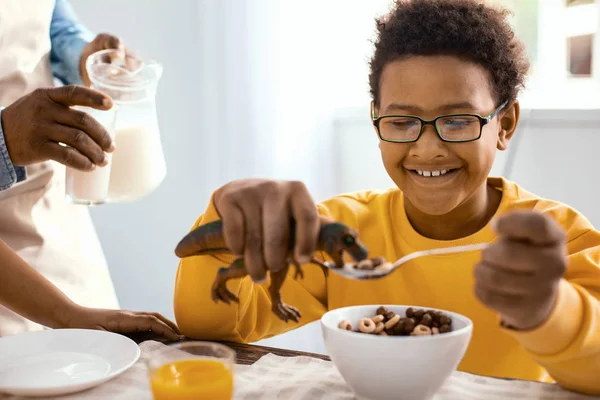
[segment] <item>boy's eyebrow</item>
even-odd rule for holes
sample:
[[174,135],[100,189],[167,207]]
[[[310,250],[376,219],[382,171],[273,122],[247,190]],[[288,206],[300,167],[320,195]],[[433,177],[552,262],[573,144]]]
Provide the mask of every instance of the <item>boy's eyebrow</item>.
[[[390,103],[385,109],[385,113],[389,113],[393,111],[406,111],[415,114],[422,113],[423,109],[418,106],[398,103]],[[468,102],[460,102],[456,103],[452,103],[441,106],[436,109],[439,113],[451,112],[458,109],[462,109],[475,110],[476,108],[472,103]]]

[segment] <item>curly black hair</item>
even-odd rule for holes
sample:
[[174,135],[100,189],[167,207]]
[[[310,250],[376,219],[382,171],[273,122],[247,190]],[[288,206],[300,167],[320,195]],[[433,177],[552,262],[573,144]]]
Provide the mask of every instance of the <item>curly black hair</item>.
[[491,77],[491,84],[497,104],[515,99],[522,88],[529,69],[529,63],[524,46],[516,37],[507,19],[511,12],[506,9],[482,4],[482,0],[396,0],[395,5],[389,13],[383,17],[376,19],[377,31],[374,54],[370,62],[370,71],[369,80],[371,96],[375,104],[379,104],[381,74],[384,67],[391,62],[412,55],[450,55],[479,64],[487,70]]

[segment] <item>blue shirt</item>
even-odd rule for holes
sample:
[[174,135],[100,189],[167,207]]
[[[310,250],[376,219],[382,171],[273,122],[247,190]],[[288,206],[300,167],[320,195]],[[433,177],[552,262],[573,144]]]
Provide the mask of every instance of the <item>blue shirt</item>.
[[[82,84],[79,66],[79,62],[83,49],[95,36],[79,23],[75,14],[68,0],[55,0],[49,34],[51,41],[51,48],[50,59],[53,75],[65,84]],[[26,179],[25,168],[14,166],[8,153],[2,128],[0,123],[0,190],[8,189],[16,183]]]

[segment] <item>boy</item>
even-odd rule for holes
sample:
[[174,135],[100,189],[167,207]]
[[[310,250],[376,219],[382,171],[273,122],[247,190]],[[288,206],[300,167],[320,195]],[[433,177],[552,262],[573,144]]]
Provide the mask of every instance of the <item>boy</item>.
[[[379,192],[367,191],[336,196],[316,206],[302,183],[255,180],[233,181],[214,192],[208,208],[193,227],[221,218],[223,222],[226,242],[235,254],[243,255],[250,276],[230,283],[227,288],[240,298],[239,304],[214,304],[210,299],[210,287],[219,267],[229,264],[235,257],[196,256],[183,259],[179,266],[174,304],[177,322],[187,337],[250,342],[273,336],[320,318],[327,310],[355,304],[405,304],[446,309],[469,316],[475,325],[471,343],[459,368],[464,371],[491,376],[558,382],[564,387],[586,393],[600,394],[600,234],[584,217],[568,206],[541,198],[504,179],[488,177],[497,150],[506,150],[518,124],[520,106],[516,99],[529,67],[522,45],[517,42],[506,19],[506,13],[473,0],[399,0],[389,15],[378,23],[378,36],[371,64],[372,117],[386,171],[399,188]],[[331,273],[326,278],[318,266],[306,265],[304,279],[294,280],[291,272],[282,289],[283,299],[303,313],[299,323],[279,321],[272,312],[265,271],[281,269],[285,255],[289,217],[296,219],[295,257],[304,264],[315,250],[318,214],[327,215],[357,230],[371,257],[382,256],[391,261],[418,250],[483,242],[490,243],[486,251],[417,258],[382,280],[352,281]]]
[[158,313],[142,312],[133,312],[121,310],[102,309],[82,307],[74,303],[55,286],[36,270],[29,265],[4,243],[0,240],[0,303],[21,316],[47,327],[52,328],[75,328],[105,330],[123,334],[150,331],[163,336],[171,340],[180,340],[179,330],[175,324]]

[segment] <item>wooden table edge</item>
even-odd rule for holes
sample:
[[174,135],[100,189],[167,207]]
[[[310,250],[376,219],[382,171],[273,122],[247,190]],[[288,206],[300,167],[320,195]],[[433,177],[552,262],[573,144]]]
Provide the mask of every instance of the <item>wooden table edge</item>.
[[320,359],[327,361],[331,361],[327,355],[315,353],[278,348],[270,347],[261,345],[240,343],[238,342],[212,340],[190,339],[185,339],[178,342],[170,341],[160,336],[150,333],[138,333],[126,335],[138,344],[138,345],[146,341],[156,341],[167,345],[171,345],[178,343],[196,341],[203,341],[222,344],[227,346],[235,351],[236,355],[236,364],[245,365],[252,365],[263,356],[269,354],[274,354],[279,356],[288,357],[302,356]]

